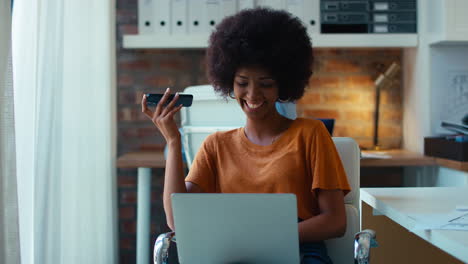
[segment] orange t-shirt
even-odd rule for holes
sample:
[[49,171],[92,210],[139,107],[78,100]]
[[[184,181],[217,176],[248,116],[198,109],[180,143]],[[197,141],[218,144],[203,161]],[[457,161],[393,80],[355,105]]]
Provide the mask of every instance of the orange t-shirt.
[[243,128],[221,132],[217,132],[207,137],[197,153],[186,180],[194,183],[201,187],[204,192],[215,193],[292,193],[296,195],[298,206],[298,217],[304,220],[319,214],[318,202],[314,189],[342,189],[345,195],[350,189],[345,172],[331,137],[322,122],[318,120],[298,118],[291,125],[278,139],[268,146],[262,146],[254,144],[245,136]]

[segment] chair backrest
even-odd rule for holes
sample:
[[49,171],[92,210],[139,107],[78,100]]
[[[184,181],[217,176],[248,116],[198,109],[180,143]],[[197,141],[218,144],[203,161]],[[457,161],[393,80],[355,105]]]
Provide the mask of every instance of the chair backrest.
[[193,94],[193,102],[191,107],[186,107],[182,108],[181,113],[182,144],[184,149],[185,159],[189,169],[194,157],[202,142],[208,135],[218,131],[234,129],[243,126],[246,120],[242,111],[238,105],[237,101],[229,97],[225,99],[217,95],[214,91],[212,85],[201,85],[188,87],[183,92],[187,94]]
[[[184,93],[189,93],[194,95],[192,107],[184,108],[181,114],[183,145],[186,159],[189,168],[196,153],[204,139],[210,134],[219,131],[232,129],[240,127],[245,124],[245,116],[235,100],[230,98],[224,99],[216,95],[211,85],[204,85],[185,88]],[[334,137],[333,140],[342,162],[352,189],[345,197],[345,204],[347,219],[347,229],[344,237],[328,240],[326,242],[330,256],[335,264],[350,263],[354,258],[353,252],[354,248],[354,235],[360,231],[360,212],[359,197],[360,175],[360,151],[356,142],[352,138],[340,137]]]
[[361,226],[360,221],[360,199],[359,195],[360,181],[360,150],[356,141],[351,138],[343,137],[334,137],[333,140],[340,157],[348,178],[348,181],[351,186],[351,190],[345,197],[345,207],[347,219],[347,227],[345,235],[343,237],[332,239],[325,241],[329,252],[329,255],[335,264],[352,263],[354,256],[354,237],[356,233],[360,231]]

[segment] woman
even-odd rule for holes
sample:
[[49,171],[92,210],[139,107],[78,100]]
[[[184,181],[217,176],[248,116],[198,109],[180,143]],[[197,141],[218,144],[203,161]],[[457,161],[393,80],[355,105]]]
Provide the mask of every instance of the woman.
[[169,227],[174,230],[170,197],[171,193],[200,192],[243,193],[294,193],[297,198],[298,207],[300,247],[304,263],[330,263],[323,240],[342,236],[347,228],[343,197],[350,189],[345,173],[332,140],[321,121],[298,118],[292,121],[280,115],[275,108],[275,101],[295,101],[301,97],[310,77],[313,59],[311,45],[306,29],[299,20],[285,12],[262,8],[256,8],[242,11],[223,20],[211,35],[207,55],[207,66],[208,78],[216,91],[224,96],[230,96],[236,99],[246,116],[246,125],[242,128],[213,134],[207,137],[198,151],[187,178],[183,172],[180,135],[173,117],[182,107],[175,105],[177,95],[167,106],[163,106],[170,92],[169,88],[153,113],[146,105],[146,97],[142,98],[142,110],[160,130],[167,142],[168,150],[165,175],[164,206]]

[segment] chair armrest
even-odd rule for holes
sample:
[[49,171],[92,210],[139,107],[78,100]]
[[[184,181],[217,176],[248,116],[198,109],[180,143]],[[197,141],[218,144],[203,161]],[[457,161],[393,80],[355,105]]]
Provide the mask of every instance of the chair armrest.
[[356,233],[355,237],[354,248],[354,257],[355,261],[353,262],[360,264],[368,264],[370,260],[370,248],[378,246],[376,240],[375,241],[376,235],[375,231],[370,229],[367,229],[360,232]]
[[172,241],[176,242],[175,241],[175,232],[167,232],[169,233],[164,233],[158,236],[154,245],[154,249],[153,256],[154,264],[167,264],[169,248]]

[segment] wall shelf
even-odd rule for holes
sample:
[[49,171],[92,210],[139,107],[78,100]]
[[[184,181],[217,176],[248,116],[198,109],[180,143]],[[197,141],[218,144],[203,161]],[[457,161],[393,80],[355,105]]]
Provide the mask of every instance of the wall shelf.
[[[375,47],[379,48],[390,47],[416,47],[418,44],[418,34],[312,34],[311,38],[314,47],[335,47],[364,48]],[[182,35],[164,35],[143,34],[139,35],[123,35],[123,47],[130,49],[144,49],[158,48],[181,49],[202,49],[207,47],[209,34],[204,34],[190,35],[186,34]]]

